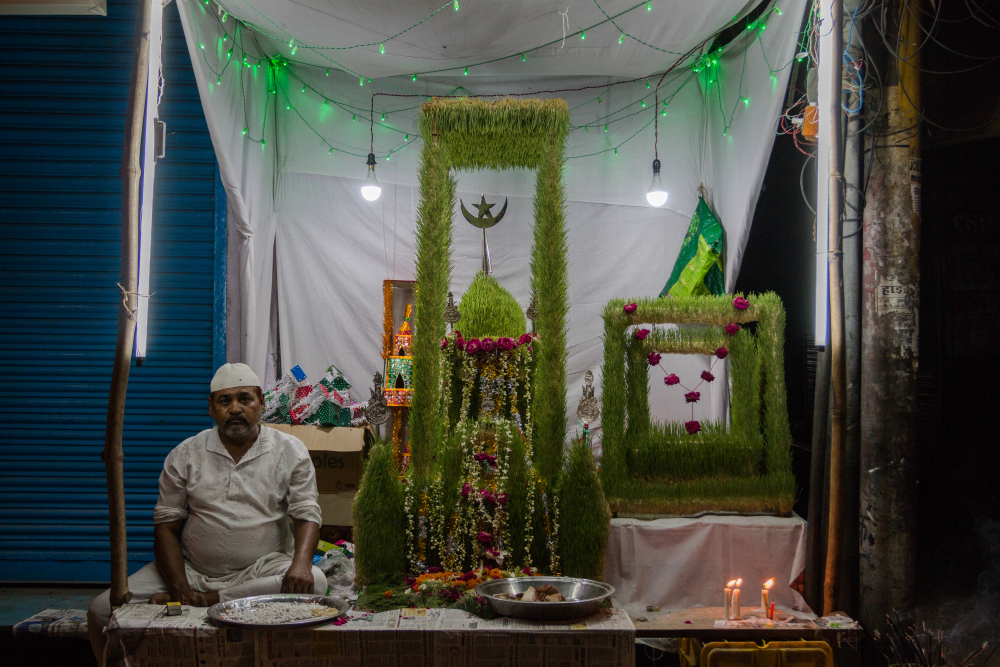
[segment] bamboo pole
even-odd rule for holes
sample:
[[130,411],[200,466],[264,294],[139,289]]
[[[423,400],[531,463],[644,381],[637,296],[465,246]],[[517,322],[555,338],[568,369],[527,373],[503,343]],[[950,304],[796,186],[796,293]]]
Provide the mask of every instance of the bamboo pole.
[[840,129],[842,95],[841,54],[843,50],[842,24],[843,10],[842,0],[833,0],[831,17],[836,23],[827,29],[832,30],[834,62],[820,63],[821,67],[833,68],[833,74],[830,78],[831,91],[829,108],[820,112],[829,114],[830,142],[829,160],[828,211],[829,247],[828,258],[830,313],[830,339],[832,400],[829,480],[830,484],[826,564],[825,568],[823,606],[824,614],[830,614],[835,607],[842,520],[842,473],[845,431],[846,374],[844,304],[842,257],[841,185],[843,177],[840,168],[843,146]]
[[132,598],[128,586],[125,500],[124,496],[122,436],[125,404],[135,332],[135,314],[137,307],[139,240],[139,191],[141,174],[140,153],[143,136],[143,123],[148,74],[150,18],[150,0],[138,0],[133,57],[121,169],[122,187],[122,257],[121,280],[122,300],[119,306],[117,339],[107,413],[105,444],[102,456],[106,468],[109,512],[111,575],[110,603],[113,609],[126,603]]

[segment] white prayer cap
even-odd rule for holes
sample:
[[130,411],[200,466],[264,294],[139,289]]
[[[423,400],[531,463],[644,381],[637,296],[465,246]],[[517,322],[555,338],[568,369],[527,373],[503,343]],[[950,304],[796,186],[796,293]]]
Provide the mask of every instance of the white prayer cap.
[[214,392],[237,387],[248,386],[260,387],[260,382],[258,376],[246,364],[238,363],[228,363],[221,366],[215,374],[211,382],[211,392]]

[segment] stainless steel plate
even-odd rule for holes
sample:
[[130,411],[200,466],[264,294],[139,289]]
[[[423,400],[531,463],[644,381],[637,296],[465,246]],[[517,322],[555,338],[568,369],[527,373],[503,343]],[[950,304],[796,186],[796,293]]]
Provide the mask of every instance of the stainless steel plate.
[[[494,580],[482,583],[475,588],[476,594],[485,597],[496,613],[506,616],[539,620],[566,620],[590,616],[598,610],[605,599],[615,592],[614,587],[606,583],[586,579],[562,577],[521,577]],[[517,594],[525,592],[530,587],[538,588],[547,584],[554,586],[567,600],[563,602],[529,602],[513,599]],[[507,593],[511,599],[500,598],[496,595]]]
[[[222,623],[245,627],[301,627],[328,623],[344,615],[350,608],[350,603],[342,598],[300,594],[272,594],[266,595],[254,596],[215,604],[209,608],[207,613],[210,618]],[[273,603],[282,602],[314,603],[336,609],[338,613],[333,615],[307,619],[286,623],[252,623],[230,620],[223,615],[226,610],[241,609],[258,606],[264,603]]]

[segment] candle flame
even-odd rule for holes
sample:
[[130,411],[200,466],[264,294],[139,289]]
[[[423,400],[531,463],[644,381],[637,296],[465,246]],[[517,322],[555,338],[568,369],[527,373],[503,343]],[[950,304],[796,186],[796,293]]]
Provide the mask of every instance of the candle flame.
[[741,578],[737,580],[736,580],[735,584],[736,586],[740,586],[742,584],[742,580]]
[[773,578],[768,580],[768,581],[764,583],[764,589],[768,589],[772,586],[774,582]]
[[735,580],[731,580],[733,581],[728,582],[726,586],[730,588],[734,587],[737,583],[737,581]]

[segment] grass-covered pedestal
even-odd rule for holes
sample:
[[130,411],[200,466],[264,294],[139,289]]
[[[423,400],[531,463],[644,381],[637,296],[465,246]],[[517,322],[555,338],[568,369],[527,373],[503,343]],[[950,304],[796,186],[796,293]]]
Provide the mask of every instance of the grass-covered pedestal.
[[[504,571],[560,573],[575,576],[601,576],[609,513],[591,460],[577,451],[569,463],[564,459],[566,380],[567,248],[562,177],[564,143],[570,124],[564,100],[525,100],[433,99],[422,106],[421,131],[424,140],[419,179],[421,192],[417,222],[417,292],[413,326],[413,395],[410,422],[410,467],[404,472],[392,468],[391,456],[371,457],[354,506],[359,583],[398,587],[404,572],[415,580],[441,569],[473,575],[502,567]],[[524,314],[512,296],[490,275],[478,274],[461,299],[458,332],[446,335],[444,312],[451,281],[452,216],[455,206],[456,170],[533,168],[537,175],[531,285],[536,301],[535,334],[527,334]],[[567,533],[574,553],[565,553],[560,542],[560,497],[585,499],[568,509],[575,525]],[[411,595],[404,590],[386,589],[380,595]]]
[[[787,413],[783,363],[784,309],[774,292],[747,297],[728,295],[633,300],[617,299],[608,303],[604,311],[605,337],[602,410],[603,454],[600,477],[613,512],[634,515],[690,514],[703,511],[790,514],[797,492],[791,466],[791,439]],[[704,354],[727,358],[731,383],[729,423],[654,423],[649,416],[648,372],[659,354]],[[654,326],[667,323],[714,325],[691,329],[669,330]],[[756,323],[755,334],[742,325]],[[665,384],[676,384],[676,378],[668,376]],[[654,324],[651,330],[636,327]]]

